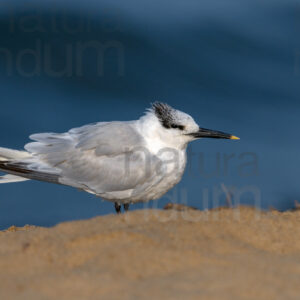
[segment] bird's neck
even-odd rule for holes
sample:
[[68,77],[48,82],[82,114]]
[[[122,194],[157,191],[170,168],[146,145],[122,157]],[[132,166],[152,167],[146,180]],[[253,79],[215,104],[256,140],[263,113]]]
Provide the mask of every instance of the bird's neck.
[[148,149],[155,154],[160,151],[164,149],[170,148],[176,150],[185,152],[188,143],[184,140],[179,138],[175,138],[169,134],[166,129],[163,129],[159,121],[156,116],[150,113],[148,113],[138,120],[136,124],[137,125],[137,129],[144,138],[147,144]]

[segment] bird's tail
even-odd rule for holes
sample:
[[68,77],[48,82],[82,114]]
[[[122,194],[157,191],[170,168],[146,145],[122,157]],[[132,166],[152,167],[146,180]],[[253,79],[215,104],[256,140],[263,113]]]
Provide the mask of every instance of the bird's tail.
[[8,174],[6,175],[0,176],[0,184],[9,183],[20,182],[30,180],[30,179],[14,175],[10,174]]
[[[5,148],[0,147],[0,163],[3,162],[7,162],[12,161],[25,159],[31,157],[31,154],[25,151],[21,151]],[[30,180],[30,179],[19,176],[18,176],[11,174],[5,174],[7,175],[0,176],[0,184],[6,183],[19,182],[23,181]]]

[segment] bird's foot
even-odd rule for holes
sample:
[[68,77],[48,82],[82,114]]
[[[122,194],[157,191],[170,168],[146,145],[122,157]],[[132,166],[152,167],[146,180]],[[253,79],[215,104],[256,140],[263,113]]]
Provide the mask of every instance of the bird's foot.
[[[115,209],[117,214],[120,214],[121,212],[121,205],[117,202],[114,203]],[[127,212],[129,209],[129,203],[125,203],[123,206],[124,208],[124,212]]]
[[115,202],[114,204],[117,215],[118,214],[122,213],[121,212],[121,205],[119,203]]
[[129,203],[126,203],[122,206],[124,207],[124,211],[127,212],[129,209]]

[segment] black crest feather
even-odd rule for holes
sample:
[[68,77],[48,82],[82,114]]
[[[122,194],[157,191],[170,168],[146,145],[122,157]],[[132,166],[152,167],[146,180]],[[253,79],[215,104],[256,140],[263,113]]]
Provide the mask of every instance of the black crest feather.
[[175,121],[174,118],[174,114],[175,110],[170,106],[168,104],[159,102],[156,102],[152,104],[152,108],[155,114],[165,128],[171,128]]

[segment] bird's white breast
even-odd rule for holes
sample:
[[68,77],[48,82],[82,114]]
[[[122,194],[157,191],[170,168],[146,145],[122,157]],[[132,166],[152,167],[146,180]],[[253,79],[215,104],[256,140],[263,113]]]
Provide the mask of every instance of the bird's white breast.
[[[163,165],[162,166],[162,170],[161,177],[159,181],[153,185],[151,189],[147,191],[146,195],[144,197],[141,201],[147,201],[160,198],[164,194],[173,187],[181,180],[186,164],[186,154],[185,150],[179,150],[173,149],[169,154],[165,154],[162,160]],[[173,157],[175,153],[175,158]]]
[[157,166],[155,169],[156,174],[152,175],[152,177],[148,184],[149,186],[145,191],[141,193],[137,199],[132,199],[132,202],[138,201],[145,202],[151,200],[158,199],[174,186],[181,180],[186,164],[186,147],[176,148],[160,139],[151,137],[151,138],[146,139],[146,147],[150,154],[158,158],[161,163],[159,167]]

